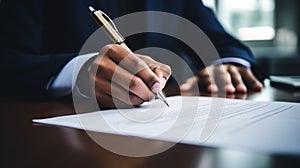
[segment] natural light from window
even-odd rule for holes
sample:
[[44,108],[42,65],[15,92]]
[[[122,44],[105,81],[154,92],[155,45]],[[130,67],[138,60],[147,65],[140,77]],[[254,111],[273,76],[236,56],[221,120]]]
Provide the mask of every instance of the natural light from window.
[[274,0],[218,0],[218,6],[215,5],[216,0],[203,0],[203,3],[209,7],[217,11],[217,15],[220,21],[225,28],[233,35],[241,40],[248,41],[271,40],[275,38],[274,17],[274,9],[275,7]]

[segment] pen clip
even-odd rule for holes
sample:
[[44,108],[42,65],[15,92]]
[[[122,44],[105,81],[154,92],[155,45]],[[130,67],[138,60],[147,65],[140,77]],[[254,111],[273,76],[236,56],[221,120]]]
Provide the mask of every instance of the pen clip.
[[111,29],[115,30],[113,31],[115,32],[111,31],[108,30],[109,37],[111,37],[112,41],[113,41],[117,44],[119,44],[123,43],[125,39],[124,38],[119,32],[111,18],[102,11],[100,10],[96,11],[99,12],[103,18],[107,21],[111,28]]
[[119,32],[117,28],[111,18],[106,14],[102,11],[100,10],[98,10],[105,18],[111,25],[115,31]]

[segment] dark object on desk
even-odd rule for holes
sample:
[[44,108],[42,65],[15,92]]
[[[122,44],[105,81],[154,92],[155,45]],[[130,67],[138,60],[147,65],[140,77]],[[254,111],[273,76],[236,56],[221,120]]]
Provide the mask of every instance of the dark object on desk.
[[270,83],[272,86],[281,88],[285,89],[300,90],[300,76],[270,76]]

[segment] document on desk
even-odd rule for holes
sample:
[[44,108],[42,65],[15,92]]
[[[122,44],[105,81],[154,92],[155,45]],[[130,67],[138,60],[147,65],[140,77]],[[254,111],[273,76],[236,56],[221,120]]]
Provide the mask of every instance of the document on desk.
[[131,109],[119,109],[100,111],[74,115],[64,116],[42,119],[33,119],[33,122],[47,124],[70,127],[80,129],[96,132],[134,136],[145,138],[204,146],[216,147],[232,149],[243,149],[275,154],[300,154],[300,103],[276,102],[265,102],[242,100],[219,98],[184,96],[167,97],[170,107],[166,107],[161,101],[157,100],[144,104],[137,108]]

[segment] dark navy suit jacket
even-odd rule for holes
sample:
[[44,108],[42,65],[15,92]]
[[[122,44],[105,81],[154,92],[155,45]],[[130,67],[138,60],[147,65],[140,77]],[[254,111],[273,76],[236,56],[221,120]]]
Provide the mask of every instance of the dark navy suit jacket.
[[[2,0],[0,4],[0,63],[1,67],[0,72],[2,80],[0,85],[1,93],[5,92],[9,94],[16,91],[19,94],[36,93],[42,95],[47,94],[45,87],[52,77],[56,75],[67,62],[77,55],[82,46],[87,39],[98,27],[89,14],[87,7],[90,5],[102,9],[113,18],[134,12],[149,10],[152,11],[162,11],[172,13],[183,17],[191,21],[200,27],[208,36],[215,46],[218,52],[221,57],[235,57],[242,58],[254,64],[254,60],[249,49],[225,32],[222,27],[216,19],[212,11],[207,8],[203,5],[201,0],[58,0]],[[157,34],[147,35],[126,39],[130,45],[135,49],[152,46],[156,46],[161,47],[161,39],[165,40],[165,43],[171,44],[174,39],[167,37],[161,38],[158,42],[145,42],[149,36],[157,37]]]

